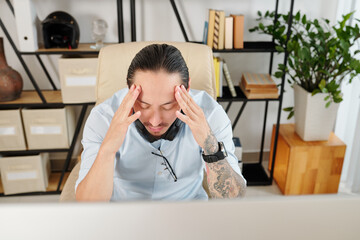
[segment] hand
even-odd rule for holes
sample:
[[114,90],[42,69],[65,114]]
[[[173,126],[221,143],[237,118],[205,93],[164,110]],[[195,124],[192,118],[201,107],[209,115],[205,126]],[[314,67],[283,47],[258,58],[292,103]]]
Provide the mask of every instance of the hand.
[[176,87],[175,92],[175,97],[181,108],[185,114],[185,115],[178,111],[176,112],[176,116],[182,121],[186,123],[190,128],[196,141],[201,148],[205,151],[205,154],[212,154],[218,152],[218,143],[213,133],[212,132],[204,114],[202,110],[195,102],[187,91],[183,85]]
[[129,91],[125,97],[117,110],[114,115],[101,147],[105,151],[115,154],[121,146],[124,140],[128,127],[132,123],[140,117],[141,113],[140,111],[136,112],[132,116],[133,106],[136,100],[141,92],[141,87],[134,84],[130,87]]

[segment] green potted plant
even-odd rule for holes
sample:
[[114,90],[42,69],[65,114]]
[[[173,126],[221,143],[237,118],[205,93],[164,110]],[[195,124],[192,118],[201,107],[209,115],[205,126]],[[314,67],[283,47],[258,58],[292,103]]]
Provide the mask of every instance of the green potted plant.
[[287,65],[279,64],[275,77],[280,78],[286,73],[288,77],[287,81],[294,87],[294,107],[288,107],[283,109],[289,112],[288,119],[295,115],[295,129],[299,136],[306,141],[319,140],[327,140],[334,126],[339,103],[342,102],[341,83],[345,81],[351,82],[360,72],[360,62],[356,57],[360,50],[353,51],[353,47],[360,36],[359,25],[352,26],[348,25],[352,13],[343,16],[341,21],[331,27],[329,19],[317,20],[319,19],[310,20],[306,15],[298,12],[294,15],[289,40],[287,37],[289,14],[278,14],[276,19],[275,13],[267,11],[265,14],[258,12],[259,18],[256,20],[260,23],[249,31],[270,35],[273,37],[278,52],[282,53],[287,52],[288,56]]

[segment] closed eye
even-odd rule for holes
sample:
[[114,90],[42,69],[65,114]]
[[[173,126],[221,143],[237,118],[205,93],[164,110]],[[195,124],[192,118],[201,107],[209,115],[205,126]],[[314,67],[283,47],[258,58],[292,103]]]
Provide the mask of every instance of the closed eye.
[[172,103],[174,104],[168,104],[162,108],[166,111],[172,110],[176,104]]
[[140,108],[144,109],[148,109],[150,106],[146,104],[141,104],[143,103],[139,104],[140,106]]

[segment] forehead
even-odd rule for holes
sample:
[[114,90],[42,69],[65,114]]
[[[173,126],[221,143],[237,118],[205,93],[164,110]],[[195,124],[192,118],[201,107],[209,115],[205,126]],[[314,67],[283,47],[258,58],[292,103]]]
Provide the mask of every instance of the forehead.
[[181,85],[181,77],[180,73],[168,73],[162,70],[158,71],[136,71],[133,81],[135,85],[141,85],[142,91],[139,97],[139,100],[147,102],[153,104],[171,101],[175,99],[174,93],[176,86]]

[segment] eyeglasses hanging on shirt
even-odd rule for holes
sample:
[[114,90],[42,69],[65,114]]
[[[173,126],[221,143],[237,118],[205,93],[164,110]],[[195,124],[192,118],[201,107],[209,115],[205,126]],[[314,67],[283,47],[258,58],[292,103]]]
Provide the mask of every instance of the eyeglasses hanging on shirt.
[[163,163],[161,164],[165,166],[165,169],[163,170],[168,170],[171,176],[173,177],[175,183],[177,181],[177,177],[175,173],[170,164],[165,156],[163,156],[162,152],[159,147],[158,151],[159,149],[160,154],[158,154],[154,152],[152,152],[152,154],[163,158]]

